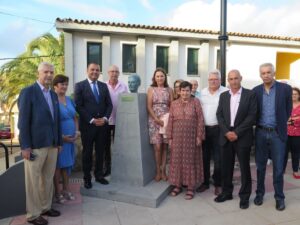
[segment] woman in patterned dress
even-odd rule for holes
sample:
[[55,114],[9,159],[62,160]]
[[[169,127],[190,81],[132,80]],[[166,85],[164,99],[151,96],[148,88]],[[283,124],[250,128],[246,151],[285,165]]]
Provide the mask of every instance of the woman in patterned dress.
[[166,169],[167,147],[167,139],[162,136],[164,135],[160,133],[160,128],[164,126],[164,122],[162,118],[169,112],[169,108],[171,103],[173,99],[173,95],[172,90],[168,85],[166,72],[161,68],[157,68],[154,72],[152,79],[152,83],[147,92],[147,108],[149,115],[148,124],[149,122],[149,128],[150,144],[152,144],[154,148],[156,165],[156,173],[155,180],[159,182],[162,178],[165,182],[167,180]]
[[187,186],[187,190],[185,199],[189,200],[193,198],[196,185],[202,182],[203,178],[203,168],[201,144],[205,136],[204,122],[202,110],[199,99],[191,97],[191,92],[192,86],[189,82],[185,81],[180,84],[180,98],[172,102],[170,109],[170,112],[167,130],[167,136],[169,140],[169,146],[171,150],[170,158],[169,177],[169,181],[174,187],[171,193],[171,196],[177,196],[182,190],[183,185]]

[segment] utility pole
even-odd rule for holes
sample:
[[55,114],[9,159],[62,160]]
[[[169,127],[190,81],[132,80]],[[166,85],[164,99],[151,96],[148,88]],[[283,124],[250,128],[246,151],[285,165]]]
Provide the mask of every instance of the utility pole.
[[226,84],[226,41],[228,40],[227,31],[227,0],[221,0],[221,9],[220,34],[218,38],[220,42],[220,53],[221,75],[221,83],[224,87]]

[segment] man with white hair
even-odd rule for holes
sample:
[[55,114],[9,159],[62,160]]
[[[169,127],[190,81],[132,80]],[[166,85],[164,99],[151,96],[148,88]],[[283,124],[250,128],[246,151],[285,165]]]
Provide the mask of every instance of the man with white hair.
[[203,192],[209,188],[210,172],[210,165],[211,155],[213,155],[214,165],[214,170],[213,175],[215,190],[215,195],[221,194],[221,165],[220,156],[221,152],[219,142],[219,128],[218,121],[216,115],[217,110],[219,102],[219,97],[222,92],[229,90],[225,87],[221,86],[221,75],[219,70],[212,70],[208,76],[208,86],[201,91],[200,96],[200,101],[202,106],[204,117],[206,135],[205,140],[203,144],[203,155],[204,177],[204,182],[195,190],[198,192]]
[[20,131],[19,138],[22,155],[24,159],[25,175],[27,222],[37,225],[45,225],[49,222],[42,216],[54,217],[59,216],[60,212],[51,208],[53,193],[53,179],[56,166],[57,155],[61,148],[62,144],[62,137],[60,127],[60,123],[59,102],[56,93],[50,89],[54,74],[54,65],[43,61],[38,68],[38,80],[32,85],[23,89],[20,94],[18,101],[19,115],[18,127]]
[[191,95],[195,97],[199,97],[198,98],[200,97],[200,92],[197,90],[199,85],[197,80],[190,80],[190,82],[192,85]]

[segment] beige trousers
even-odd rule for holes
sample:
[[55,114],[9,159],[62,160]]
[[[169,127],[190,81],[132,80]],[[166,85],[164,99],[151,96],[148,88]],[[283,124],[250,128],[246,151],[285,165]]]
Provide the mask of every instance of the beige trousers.
[[25,174],[26,200],[26,204],[27,214],[26,216],[27,220],[32,220],[40,216],[41,213],[48,211],[51,207],[52,203],[53,191],[53,179],[55,171],[58,151],[57,148],[51,147],[45,147],[47,148],[33,149],[33,153],[37,155],[36,159],[34,161],[24,160]]

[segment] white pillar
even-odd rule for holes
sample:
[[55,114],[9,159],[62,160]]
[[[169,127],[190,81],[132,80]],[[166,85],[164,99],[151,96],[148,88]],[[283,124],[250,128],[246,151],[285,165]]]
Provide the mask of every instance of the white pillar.
[[169,80],[169,85],[172,86],[174,86],[171,84],[173,84],[175,80],[179,79],[179,42],[178,40],[171,40],[171,42],[169,52],[169,73],[170,77],[168,78]]
[[209,42],[205,42],[201,44],[200,53],[199,65],[200,73],[200,81],[199,88],[200,90],[208,86],[208,82],[207,77],[208,79],[209,66],[211,62],[209,62],[210,57],[209,56],[210,51],[209,50]]
[[142,93],[146,92],[146,87],[147,83],[146,74],[145,55],[145,37],[138,37],[136,50],[136,54],[137,66],[136,70],[141,79],[141,85],[139,88],[139,92],[143,92]]
[[103,76],[102,77],[103,81],[107,81],[108,80],[108,76],[107,72],[109,67],[111,63],[111,58],[110,60],[111,52],[111,37],[108,35],[104,35],[102,38],[102,72]]
[[74,87],[75,83],[74,78],[74,71],[73,48],[73,37],[72,33],[64,32],[64,51],[65,71],[65,75],[69,77],[69,87],[67,91],[67,95],[71,95],[74,91]]

